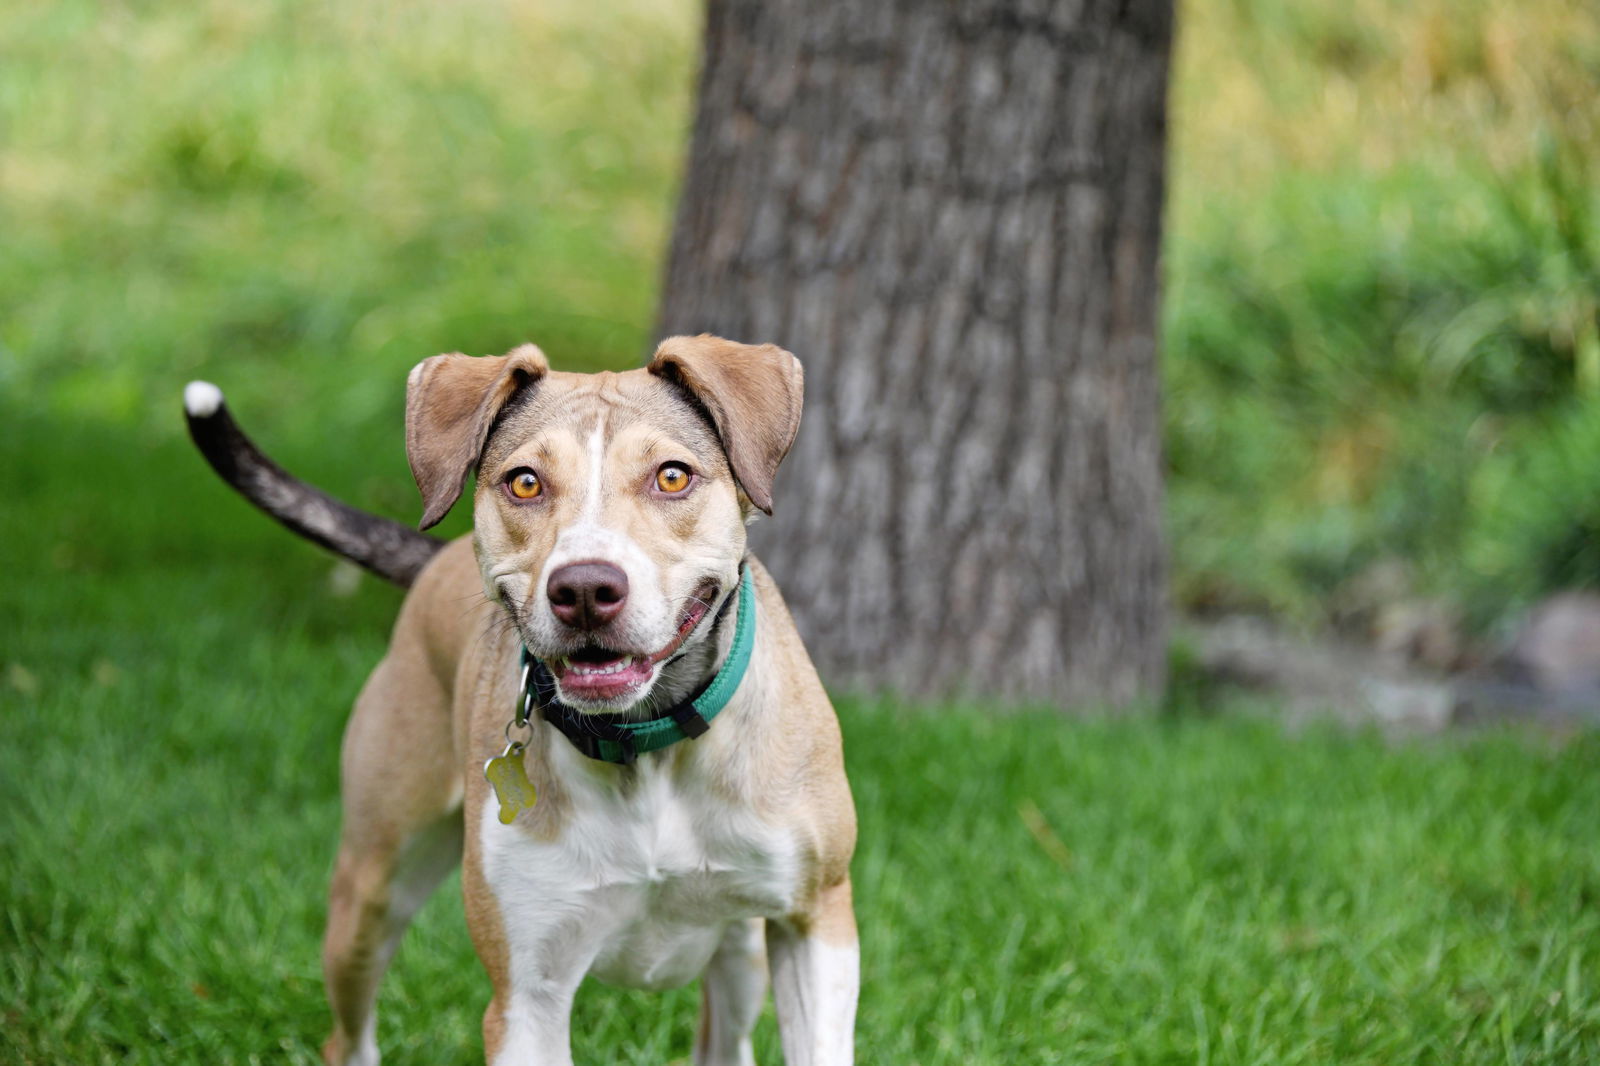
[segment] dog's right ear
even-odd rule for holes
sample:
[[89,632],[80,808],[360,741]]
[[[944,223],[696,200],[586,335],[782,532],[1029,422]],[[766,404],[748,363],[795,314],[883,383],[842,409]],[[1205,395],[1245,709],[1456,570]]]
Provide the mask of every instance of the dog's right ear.
[[420,529],[428,529],[444,518],[459,496],[467,474],[478,461],[497,414],[520,388],[538,381],[550,371],[542,350],[527,343],[499,357],[471,357],[456,353],[434,356],[418,364],[408,376],[406,412],[406,444],[408,461],[425,503]]

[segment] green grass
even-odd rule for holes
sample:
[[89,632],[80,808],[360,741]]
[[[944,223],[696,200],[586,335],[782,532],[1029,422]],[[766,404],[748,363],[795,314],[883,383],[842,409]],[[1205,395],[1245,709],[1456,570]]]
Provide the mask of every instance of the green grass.
[[[1600,738],[1484,733],[1395,746],[1371,735],[1316,731],[1290,736],[1269,720],[1202,708],[1144,721],[1071,720],[1048,713],[994,718],[979,708],[905,709],[846,700],[840,704],[863,835],[854,867],[866,974],[859,1028],[862,1063],[1592,1063],[1600,1050]],[[309,1061],[326,1028],[317,966],[323,896],[337,828],[336,750],[347,707],[382,647],[400,594],[368,578],[341,595],[329,557],[281,532],[222,487],[184,441],[122,438],[88,425],[67,436],[47,416],[19,411],[0,425],[0,537],[7,575],[0,594],[0,1061],[43,1064]],[[390,1063],[474,1062],[487,983],[470,949],[454,880],[421,914],[385,988],[382,1042]],[[653,997],[588,988],[574,1025],[580,1062],[684,1062],[696,1011],[692,991]],[[279,442],[269,423],[260,437],[349,495],[376,478],[411,505],[392,456],[374,473],[364,452]],[[763,1062],[778,1061],[771,1018],[759,1030]],[[52,462],[33,462],[40,440],[55,449]]]
[[[865,956],[859,1055],[864,1063],[1589,1063],[1600,1053],[1600,738],[1486,733],[1395,747],[1373,736],[1314,731],[1296,736],[1241,713],[1134,721],[1067,720],[1049,713],[992,718],[979,709],[906,709],[848,701],[841,706],[863,834],[854,869]],[[0,681],[0,1060],[32,1063],[309,1061],[325,1027],[317,963],[323,894],[337,826],[336,749],[347,705],[382,647],[399,594],[369,579],[339,595],[326,557],[248,512],[179,441],[130,449],[102,437],[76,440],[65,469],[41,476],[14,446],[40,429],[24,417],[9,423],[0,532],[12,578],[0,584],[5,676]],[[390,1063],[473,1062],[487,986],[467,940],[455,881],[422,914],[385,988],[383,1043]],[[641,996],[594,988],[581,995],[575,1030],[580,1062],[684,1061],[695,1015],[693,992]],[[771,1018],[760,1028],[763,1061],[777,1061]],[[335,485],[361,472],[349,457],[327,471]]]
[[[1370,736],[1315,732],[1293,737],[1249,717],[1077,722],[1046,713],[993,719],[974,709],[922,713],[848,701],[841,706],[863,834],[854,869],[865,959],[859,1058],[866,1063],[1587,1063],[1600,1053],[1600,736],[1559,744],[1503,733],[1394,747]],[[165,516],[131,506],[131,549],[97,567],[4,585],[8,670],[0,728],[0,853],[4,854],[0,956],[0,1059],[32,1063],[309,1061],[325,1027],[317,964],[323,893],[337,825],[336,749],[346,707],[380,648],[398,595],[368,580],[348,599],[330,592],[325,558],[259,522],[229,542],[200,521],[160,547],[145,537]],[[473,1062],[487,986],[469,946],[454,880],[420,916],[385,989],[383,1043],[390,1063]],[[654,997],[592,988],[583,993],[574,1027],[580,1062],[683,1061],[695,1015],[692,991]],[[233,506],[186,455],[158,453],[157,485],[223,511]],[[764,1061],[777,1061],[771,1018],[761,1026]]]

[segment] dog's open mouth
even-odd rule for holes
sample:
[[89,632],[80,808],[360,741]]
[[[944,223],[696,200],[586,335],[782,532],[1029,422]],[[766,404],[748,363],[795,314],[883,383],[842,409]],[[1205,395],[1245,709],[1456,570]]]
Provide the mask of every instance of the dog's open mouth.
[[660,649],[647,655],[626,653],[595,644],[546,660],[546,665],[558,683],[564,697],[590,703],[618,703],[650,682],[658,665],[676,653],[693,630],[704,618],[716,596],[717,588],[713,585],[698,590],[688,601],[673,639]]
[[578,650],[567,656],[549,660],[547,664],[565,696],[586,702],[607,703],[621,699],[650,680],[656,665],[654,658],[623,654],[602,647],[592,646]]

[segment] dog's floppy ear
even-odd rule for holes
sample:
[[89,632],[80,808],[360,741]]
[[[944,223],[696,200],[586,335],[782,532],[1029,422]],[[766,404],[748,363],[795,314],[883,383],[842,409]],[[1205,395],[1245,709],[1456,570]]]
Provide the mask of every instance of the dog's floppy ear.
[[406,414],[406,444],[409,463],[423,498],[424,512],[419,528],[426,529],[440,522],[459,497],[467,473],[478,461],[493,422],[504,404],[522,387],[537,381],[549,372],[547,360],[538,347],[527,343],[499,357],[471,357],[456,353],[434,356],[418,364],[408,376]]
[[754,505],[771,515],[773,480],[798,431],[803,397],[803,372],[800,362],[789,352],[774,345],[747,345],[704,334],[694,337],[673,337],[662,341],[648,366],[649,372],[682,387],[705,408],[719,436],[737,482]]

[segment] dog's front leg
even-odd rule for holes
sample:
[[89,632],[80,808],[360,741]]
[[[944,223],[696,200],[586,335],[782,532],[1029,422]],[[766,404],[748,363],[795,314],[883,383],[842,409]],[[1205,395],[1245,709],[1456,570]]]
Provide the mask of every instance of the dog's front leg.
[[[463,885],[469,930],[492,983],[493,996],[483,1018],[484,1055],[489,1066],[571,1066],[570,1017],[575,996],[594,954],[586,940],[576,929],[579,920],[548,903],[512,907],[509,916],[485,877],[480,857],[482,844],[469,835],[463,871]],[[540,901],[538,893],[528,892],[522,899]]]
[[731,923],[702,978],[702,1014],[694,1055],[695,1066],[755,1066],[751,1033],[760,1014],[767,988],[767,967],[760,919],[746,919]]
[[790,920],[767,922],[767,945],[781,1040],[787,1066],[849,1066],[853,1061],[855,1012],[859,985],[859,949],[848,880],[823,891],[813,909]]
[[564,985],[535,989],[497,989],[483,1020],[488,1066],[572,1066],[570,1035],[570,1017],[576,985],[576,981],[569,987]]

